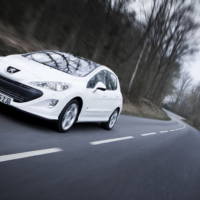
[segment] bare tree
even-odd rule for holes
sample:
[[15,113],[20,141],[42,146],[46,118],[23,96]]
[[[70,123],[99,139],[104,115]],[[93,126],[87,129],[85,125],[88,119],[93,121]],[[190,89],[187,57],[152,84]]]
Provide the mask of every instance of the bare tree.
[[186,91],[190,88],[188,87],[191,87],[192,79],[188,72],[186,72],[184,71],[182,75],[181,80],[180,78],[177,84],[177,88],[175,94],[176,98],[175,99],[174,106],[175,108],[178,107],[178,106],[181,102],[184,97],[184,95],[188,92]]
[[[161,99],[163,99],[162,96],[164,96],[163,91],[169,91],[165,89],[167,84],[172,78],[173,74],[181,68],[177,65],[184,56],[189,54],[195,50],[194,46],[189,42],[191,41],[187,39],[198,29],[198,24],[195,23],[193,19],[193,5],[188,3],[186,0],[177,1],[179,0],[153,0],[152,8],[150,13],[146,13],[146,11],[144,11],[146,21],[145,30],[141,40],[144,40],[143,45],[140,52],[130,80],[128,89],[128,93],[130,93],[133,85],[134,80],[138,82],[137,76],[145,76],[145,80],[146,84],[139,88],[144,91],[141,94],[146,97],[159,104]],[[149,51],[144,53],[147,44]],[[143,74],[138,74],[138,71],[142,71]],[[145,62],[141,63],[143,60],[147,60]],[[140,70],[139,68],[144,68]]]

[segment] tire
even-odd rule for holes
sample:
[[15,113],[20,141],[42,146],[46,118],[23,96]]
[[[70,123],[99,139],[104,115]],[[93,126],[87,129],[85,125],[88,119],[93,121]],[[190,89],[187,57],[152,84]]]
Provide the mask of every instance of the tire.
[[80,106],[79,102],[77,100],[73,100],[69,102],[65,107],[61,113],[58,119],[57,124],[58,131],[62,133],[66,133],[67,131],[71,129],[71,128],[76,122],[78,118]]
[[119,111],[117,108],[111,115],[108,121],[103,123],[102,122],[102,127],[107,130],[111,130],[113,128],[117,121],[119,115]]

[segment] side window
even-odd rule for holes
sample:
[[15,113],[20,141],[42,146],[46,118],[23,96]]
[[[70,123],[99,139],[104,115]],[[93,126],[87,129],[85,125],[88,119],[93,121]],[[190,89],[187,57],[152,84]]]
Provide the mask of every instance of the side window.
[[95,76],[90,79],[87,85],[87,88],[94,88],[97,83],[100,82],[104,83],[106,86],[106,71],[104,70],[102,71],[101,71],[95,75]]
[[107,70],[106,82],[106,86],[108,90],[116,90],[117,88],[117,80],[116,76],[112,73],[108,71]]

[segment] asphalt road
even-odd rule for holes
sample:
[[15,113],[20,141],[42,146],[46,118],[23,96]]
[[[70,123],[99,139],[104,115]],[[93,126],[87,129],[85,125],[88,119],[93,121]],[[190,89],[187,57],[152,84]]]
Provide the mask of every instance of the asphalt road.
[[[186,125],[176,116],[172,115],[173,121],[164,121],[145,119],[127,116],[121,116],[114,130],[109,132],[100,128],[97,124],[78,124],[71,130],[70,134],[59,134],[53,128],[53,123],[32,117],[26,115],[4,106],[0,105],[0,200],[200,200],[200,133],[196,130]],[[49,150],[49,153],[43,153]]]

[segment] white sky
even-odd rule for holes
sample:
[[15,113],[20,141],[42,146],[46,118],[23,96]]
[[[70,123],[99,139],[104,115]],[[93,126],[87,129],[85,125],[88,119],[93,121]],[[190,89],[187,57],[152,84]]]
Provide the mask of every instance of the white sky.
[[[186,58],[183,63],[183,68],[184,70],[189,72],[194,81],[194,83],[200,82],[200,51],[194,55]],[[143,20],[144,18],[143,14],[142,16],[142,11],[143,9],[147,10],[151,8],[151,6],[152,0],[135,0],[135,2],[131,4],[130,9],[132,9],[136,11],[137,16],[136,16],[138,20]],[[195,5],[196,11],[196,21],[200,23],[200,0],[189,0],[187,1],[191,1],[197,5]],[[199,35],[200,36],[200,30],[197,34],[197,39]],[[200,37],[199,38],[200,41]],[[197,42],[198,44],[198,41]]]

